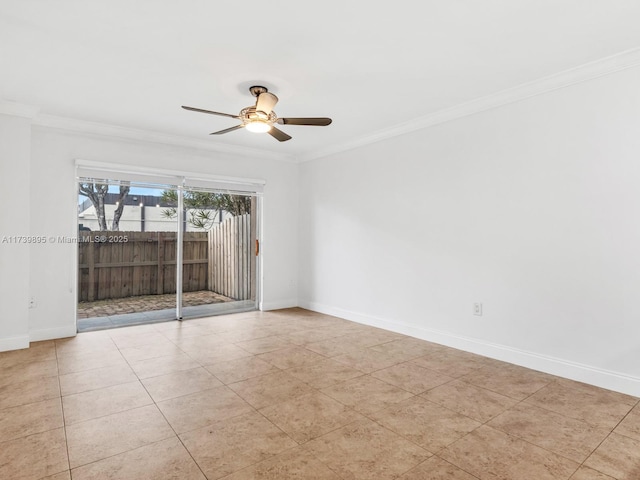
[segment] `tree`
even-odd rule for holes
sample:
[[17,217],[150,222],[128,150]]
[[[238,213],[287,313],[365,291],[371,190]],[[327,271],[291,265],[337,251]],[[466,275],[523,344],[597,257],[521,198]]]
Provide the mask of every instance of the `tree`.
[[124,201],[130,190],[129,184],[121,184],[119,187],[119,192],[117,200],[117,205],[112,222],[111,229],[107,228],[107,222],[105,208],[105,198],[108,192],[109,185],[105,184],[91,183],[79,183],[79,192],[88,197],[92,203],[96,211],[97,218],[100,231],[105,231],[110,230],[115,231],[119,231],[119,222],[123,212],[124,206]]
[[[215,222],[216,216],[221,212],[225,211],[234,216],[250,213],[251,209],[251,200],[250,196],[227,194],[189,191],[185,191],[183,199],[184,206],[188,213],[187,221],[196,228],[204,230],[209,230]],[[177,206],[178,200],[177,191],[173,190],[166,190],[162,192],[162,202],[171,205],[161,213],[167,218],[175,218],[177,215]]]

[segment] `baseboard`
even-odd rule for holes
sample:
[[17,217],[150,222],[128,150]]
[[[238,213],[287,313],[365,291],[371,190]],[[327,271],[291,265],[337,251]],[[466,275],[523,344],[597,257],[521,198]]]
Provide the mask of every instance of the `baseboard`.
[[8,351],[22,349],[29,347],[29,335],[21,335],[19,336],[14,336],[10,337],[0,338],[0,352],[4,351]]
[[29,331],[29,339],[31,342],[49,340],[61,338],[72,337],[76,335],[77,331],[75,323],[74,324],[52,328],[33,330]]
[[282,309],[289,308],[297,307],[298,303],[297,299],[288,299],[290,300],[285,300],[265,302],[260,302],[260,311],[266,311]]
[[640,378],[591,366],[539,354],[450,333],[413,325],[404,322],[376,317],[313,302],[305,301],[300,301],[299,306],[306,309],[338,317],[402,334],[503,361],[550,374],[638,397],[640,397]]

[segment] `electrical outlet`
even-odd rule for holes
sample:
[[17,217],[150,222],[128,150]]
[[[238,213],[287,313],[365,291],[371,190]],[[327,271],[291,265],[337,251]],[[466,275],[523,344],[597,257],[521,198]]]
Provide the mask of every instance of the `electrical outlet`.
[[28,308],[31,309],[36,308],[36,302],[35,297],[30,297],[29,300]]
[[482,316],[482,303],[474,303],[473,310],[473,314],[478,316]]

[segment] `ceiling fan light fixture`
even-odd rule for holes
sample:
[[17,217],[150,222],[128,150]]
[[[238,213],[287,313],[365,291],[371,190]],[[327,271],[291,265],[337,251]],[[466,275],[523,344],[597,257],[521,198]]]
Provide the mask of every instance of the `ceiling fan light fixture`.
[[292,137],[279,129],[273,124],[285,125],[287,124],[294,125],[326,126],[332,123],[332,119],[325,117],[316,117],[304,118],[300,117],[290,118],[279,118],[273,110],[274,106],[278,103],[278,97],[268,91],[266,87],[260,86],[252,86],[249,91],[257,99],[255,104],[242,109],[239,115],[235,115],[186,106],[182,106],[183,109],[198,112],[234,118],[240,121],[239,125],[213,132],[209,135],[219,135],[228,133],[243,128],[253,133],[267,133],[280,142],[289,141]]
[[269,123],[261,120],[255,120],[248,122],[244,127],[249,131],[253,133],[265,133],[269,131],[272,127]]

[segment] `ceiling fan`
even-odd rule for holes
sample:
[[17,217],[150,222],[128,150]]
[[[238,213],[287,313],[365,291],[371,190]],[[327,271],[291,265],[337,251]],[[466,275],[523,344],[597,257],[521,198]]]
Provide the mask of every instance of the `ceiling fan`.
[[243,108],[238,115],[234,115],[207,110],[186,106],[182,106],[183,109],[198,112],[234,118],[240,120],[242,124],[212,133],[210,135],[219,135],[243,128],[255,133],[268,133],[282,143],[293,138],[273,125],[275,124],[284,125],[295,125],[326,126],[332,123],[332,119],[324,117],[298,118],[279,118],[273,110],[278,101],[278,97],[268,91],[267,87],[259,86],[253,86],[248,89],[256,99],[255,105]]

